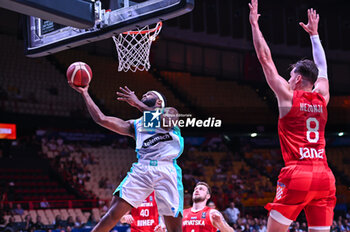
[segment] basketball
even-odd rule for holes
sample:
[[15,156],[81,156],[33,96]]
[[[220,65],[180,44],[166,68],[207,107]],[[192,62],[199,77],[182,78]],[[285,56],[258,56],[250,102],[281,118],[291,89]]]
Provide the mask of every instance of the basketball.
[[92,78],[92,72],[90,66],[83,62],[73,62],[68,68],[66,74],[68,81],[72,82],[73,84],[74,85],[78,87],[83,87],[87,86],[90,82]]

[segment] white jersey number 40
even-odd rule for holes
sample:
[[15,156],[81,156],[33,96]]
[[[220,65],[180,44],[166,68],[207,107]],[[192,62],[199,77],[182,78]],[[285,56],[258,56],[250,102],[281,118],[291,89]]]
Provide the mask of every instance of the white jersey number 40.
[[142,209],[140,213],[140,216],[144,217],[148,217],[149,215],[149,209]]

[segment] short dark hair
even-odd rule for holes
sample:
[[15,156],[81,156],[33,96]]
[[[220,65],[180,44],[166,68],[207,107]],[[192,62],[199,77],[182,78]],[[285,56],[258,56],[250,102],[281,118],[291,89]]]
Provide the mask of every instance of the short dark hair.
[[212,192],[210,186],[205,182],[197,182],[196,186],[195,187],[199,186],[197,185],[202,185],[207,187],[208,191],[208,192],[211,196]]
[[312,61],[308,59],[302,59],[304,60],[300,60],[294,64],[290,65],[291,69],[293,69],[295,68],[294,72],[299,74],[305,79],[313,84],[316,82],[318,75],[318,69],[315,63]]

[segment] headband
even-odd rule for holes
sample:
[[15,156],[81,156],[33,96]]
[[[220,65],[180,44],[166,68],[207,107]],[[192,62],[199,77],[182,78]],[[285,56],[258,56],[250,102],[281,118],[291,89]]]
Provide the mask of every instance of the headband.
[[153,91],[149,91],[155,94],[159,99],[160,100],[162,101],[161,106],[163,109],[165,107],[165,103],[164,99],[160,93],[154,90],[151,90]]

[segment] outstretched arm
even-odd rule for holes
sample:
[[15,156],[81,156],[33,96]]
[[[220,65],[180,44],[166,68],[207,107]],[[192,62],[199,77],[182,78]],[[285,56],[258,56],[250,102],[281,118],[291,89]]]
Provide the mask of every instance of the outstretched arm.
[[308,9],[308,24],[306,25],[301,22],[299,23],[303,28],[310,36],[313,52],[313,58],[316,65],[319,71],[317,81],[315,82],[315,86],[314,91],[320,93],[325,99],[328,104],[330,98],[329,89],[329,85],[327,71],[327,65],[325,53],[318,35],[318,30],[319,16],[316,11],[312,9]]
[[212,209],[210,212],[210,219],[214,227],[215,227],[222,232],[234,232],[234,229],[228,225],[223,216],[219,211]]
[[134,137],[134,133],[133,124],[131,121],[125,121],[121,119],[114,117],[106,116],[102,113],[98,107],[93,101],[90,96],[88,92],[88,86],[84,87],[85,88],[75,86],[70,82],[68,82],[71,87],[82,95],[85,102],[88,110],[91,116],[95,122],[104,127],[119,134]]
[[259,27],[258,20],[260,16],[257,11],[258,11],[258,0],[251,0],[251,3],[249,3],[250,13],[249,18],[252,30],[253,40],[255,50],[260,63],[261,63],[265,76],[266,80],[270,87],[275,93],[279,101],[279,104],[281,104],[281,101],[288,100],[292,100],[292,92],[290,89],[287,81],[279,75],[275,65],[272,59],[271,52],[261,32]]
[[154,110],[153,108],[149,107],[139,100],[135,94],[135,92],[130,90],[126,85],[123,89],[123,87],[119,87],[122,92],[116,92],[116,93],[118,96],[118,100],[127,102],[127,103],[136,108],[141,112]]

